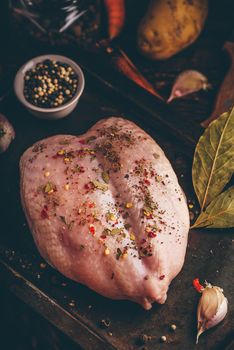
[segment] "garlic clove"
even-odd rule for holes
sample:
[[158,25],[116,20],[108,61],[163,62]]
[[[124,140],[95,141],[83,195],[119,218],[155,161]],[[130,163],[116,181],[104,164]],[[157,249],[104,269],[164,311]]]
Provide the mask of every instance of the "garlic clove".
[[167,103],[169,103],[173,100],[177,98],[180,98],[187,95],[200,90],[202,89],[205,90],[210,87],[210,84],[209,84],[207,79],[203,74],[198,71],[194,70],[186,70],[179,74],[174,83],[172,89],[170,96],[167,101]]
[[197,335],[196,344],[197,344],[200,336],[204,331],[215,326],[221,322],[225,317],[227,313],[228,307],[228,303],[227,299],[224,295],[222,289],[216,286],[212,286],[212,285],[206,282],[206,287],[202,291],[202,295],[199,301],[197,312],[197,322],[198,320],[197,327],[198,331]]
[[207,329],[213,327],[218,324],[223,320],[227,313],[228,307],[228,303],[227,298],[224,298],[224,299],[219,308],[217,312],[209,322],[207,322]]

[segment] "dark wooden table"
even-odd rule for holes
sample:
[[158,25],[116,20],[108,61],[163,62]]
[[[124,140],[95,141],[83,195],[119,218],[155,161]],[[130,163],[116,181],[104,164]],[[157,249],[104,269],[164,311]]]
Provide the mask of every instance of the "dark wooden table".
[[[0,105],[0,111],[6,114],[15,127],[17,137],[7,152],[0,156],[0,215],[1,219],[0,238],[0,282],[9,290],[66,334],[85,350],[93,350],[116,349],[121,350],[146,349],[174,349],[179,350],[198,349],[219,350],[232,348],[233,324],[233,230],[195,230],[190,232],[189,241],[184,268],[177,278],[172,282],[165,305],[155,305],[147,312],[137,305],[126,301],[113,301],[105,298],[78,284],[67,279],[47,265],[39,255],[32,239],[20,204],[18,164],[22,152],[34,142],[45,137],[59,133],[79,134],[84,132],[99,119],[112,115],[120,115],[132,120],[145,129],[162,147],[171,161],[189,201],[194,205],[192,212],[196,212],[197,206],[191,183],[191,163],[194,146],[202,130],[199,124],[200,120],[209,115],[217,89],[228,66],[228,60],[220,49],[230,28],[226,21],[217,41],[211,36],[209,41],[209,27],[196,45],[170,61],[151,65],[146,63],[129,47],[129,51],[143,71],[148,73],[148,78],[155,81],[155,86],[161,86],[161,92],[166,96],[173,79],[179,71],[185,68],[198,68],[207,73],[213,85],[213,90],[207,94],[201,93],[176,102],[170,107],[164,105],[114,71],[100,54],[94,57],[87,53],[74,48],[53,48],[53,52],[66,54],[83,66],[86,80],[86,87],[78,106],[69,118],[53,122],[39,120],[33,117],[19,104],[11,91],[7,97]],[[229,312],[224,322],[201,337],[199,345],[195,347],[196,322],[196,305],[199,297],[192,286],[192,280],[196,277],[221,286],[229,300]],[[12,32],[5,32],[1,40],[5,48],[0,57],[6,78],[4,88],[11,88],[11,78],[18,67],[32,56],[45,53],[47,48],[33,45],[26,48],[20,43],[13,39]],[[142,333],[152,335],[152,340],[144,345],[139,340]],[[101,320],[111,320],[110,328],[104,329],[101,325]],[[173,322],[178,326],[175,333],[170,332],[169,327]],[[162,335],[167,335],[167,343],[163,344],[159,341]],[[217,31],[213,25],[214,19],[210,19],[213,32]],[[127,40],[122,41],[126,46]]]

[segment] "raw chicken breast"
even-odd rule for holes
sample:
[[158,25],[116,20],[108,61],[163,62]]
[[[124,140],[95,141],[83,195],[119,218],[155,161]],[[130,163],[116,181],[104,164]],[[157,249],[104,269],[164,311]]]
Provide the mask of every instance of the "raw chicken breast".
[[161,149],[150,136],[132,122],[119,118],[112,117],[98,122],[83,136],[57,135],[38,142],[25,152],[20,160],[21,180],[21,194],[23,207],[36,244],[42,256],[54,267],[66,276],[85,285],[103,295],[113,299],[127,299],[139,303],[146,309],[150,309],[153,302],[164,303],[167,297],[167,293],[170,282],[179,272],[183,266],[186,249],[189,226],[189,217],[185,197],[178,183],[177,178],[168,160]]

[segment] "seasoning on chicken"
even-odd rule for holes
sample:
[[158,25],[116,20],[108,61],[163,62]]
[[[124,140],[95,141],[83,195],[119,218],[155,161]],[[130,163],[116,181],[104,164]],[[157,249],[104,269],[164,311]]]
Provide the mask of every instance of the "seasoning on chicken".
[[149,135],[130,121],[113,117],[98,122],[83,136],[57,135],[38,142],[25,152],[20,161],[21,179],[21,194],[23,207],[36,244],[42,256],[53,266],[66,276],[85,285],[103,295],[113,299],[127,299],[139,303],[146,309],[150,309],[152,302],[165,303],[169,284],[182,268],[184,262],[189,226],[189,216],[185,196],[178,183],[177,178],[168,160],[162,150]]

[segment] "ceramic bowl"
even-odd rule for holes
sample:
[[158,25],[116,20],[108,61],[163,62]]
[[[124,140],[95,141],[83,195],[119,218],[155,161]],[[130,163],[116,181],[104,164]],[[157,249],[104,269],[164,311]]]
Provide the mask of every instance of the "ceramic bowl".
[[[18,71],[15,77],[14,83],[14,87],[15,93],[18,99],[29,111],[29,112],[37,117],[50,120],[63,118],[69,115],[75,108],[84,89],[85,83],[84,76],[82,71],[79,65],[72,60],[64,56],[58,55],[48,54],[33,58],[23,65]],[[77,91],[76,92],[72,99],[63,105],[53,108],[44,108],[36,106],[32,104],[26,100],[23,93],[24,87],[24,77],[26,72],[34,67],[38,63],[43,61],[47,59],[54,60],[66,63],[71,66],[76,73],[78,77]]]

